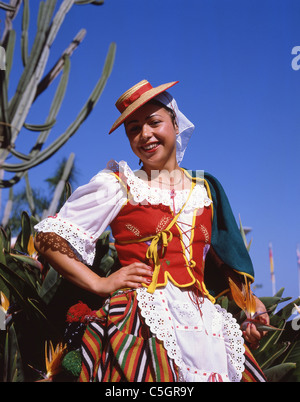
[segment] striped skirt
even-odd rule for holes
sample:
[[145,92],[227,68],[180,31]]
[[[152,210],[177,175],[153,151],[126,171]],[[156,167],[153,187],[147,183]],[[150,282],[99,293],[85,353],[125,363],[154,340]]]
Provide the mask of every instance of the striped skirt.
[[[135,291],[114,294],[108,301],[97,313],[97,319],[89,324],[84,334],[82,342],[82,368],[79,381],[85,382],[179,382],[178,370],[175,363],[168,355],[163,343],[154,336],[145,322],[140,312]],[[266,381],[264,375],[245,344],[245,370],[241,381],[250,382]]]

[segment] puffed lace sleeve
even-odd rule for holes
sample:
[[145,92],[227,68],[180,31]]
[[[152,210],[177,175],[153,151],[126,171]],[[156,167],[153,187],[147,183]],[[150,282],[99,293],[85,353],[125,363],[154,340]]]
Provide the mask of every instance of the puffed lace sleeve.
[[98,238],[102,234],[117,215],[127,199],[127,192],[120,182],[117,177],[107,170],[103,170],[91,179],[90,182],[76,189],[69,198],[58,213],[43,220],[34,227],[37,232],[53,232],[67,240],[72,247],[86,264],[92,265],[95,255],[95,246]]

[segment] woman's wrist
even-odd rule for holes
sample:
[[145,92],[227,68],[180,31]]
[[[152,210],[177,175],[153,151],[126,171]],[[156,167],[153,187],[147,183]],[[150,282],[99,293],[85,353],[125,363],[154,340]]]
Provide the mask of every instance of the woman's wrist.
[[90,291],[95,294],[99,296],[104,298],[108,297],[111,293],[110,286],[109,288],[108,278],[98,276],[92,283],[90,286]]

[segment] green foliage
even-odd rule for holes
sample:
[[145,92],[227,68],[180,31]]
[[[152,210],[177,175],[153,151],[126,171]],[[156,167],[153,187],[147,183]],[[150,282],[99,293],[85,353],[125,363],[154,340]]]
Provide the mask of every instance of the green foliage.
[[[10,301],[10,308],[7,315],[6,336],[3,340],[4,347],[0,352],[0,381],[34,381],[39,379],[38,371],[44,371],[44,349],[45,341],[51,340],[54,344],[62,341],[64,335],[66,314],[69,307],[81,300],[96,309],[101,307],[103,300],[70,284],[66,281],[42,258],[32,253],[31,240],[34,233],[33,226],[38,222],[23,211],[21,229],[14,247],[11,249],[9,231],[0,230],[0,289]],[[109,238],[109,232],[105,232],[98,240],[95,262],[92,269],[101,276],[106,276],[117,267],[116,252]]]
[[[282,298],[283,288],[272,298],[263,298],[262,300],[272,312],[270,316],[270,324],[282,329],[282,331],[277,331],[262,340],[259,350],[255,354],[256,359],[261,365],[270,381],[275,377],[278,382],[278,380],[286,382],[291,381],[300,381],[300,373],[299,369],[300,365],[300,328],[297,324],[299,317],[295,317],[296,312],[295,305],[300,306],[300,298],[288,303],[283,307],[277,311],[278,304],[286,300],[291,300]],[[276,298],[280,298],[277,303]]]
[[[296,311],[295,305],[300,306],[300,298],[288,303],[291,298],[283,298],[282,295],[285,289],[281,289],[277,294],[272,297],[262,297],[260,299],[265,305],[270,317],[270,325],[279,329],[274,331],[269,331],[267,335],[261,340],[259,349],[252,351],[255,358],[264,372],[269,382],[296,382],[300,381],[300,319],[299,315],[295,317]],[[233,301],[229,301],[228,297],[224,296],[217,300],[218,303],[232,313],[240,324],[245,320],[245,316],[236,305]],[[281,303],[286,303],[280,310],[279,307]]]

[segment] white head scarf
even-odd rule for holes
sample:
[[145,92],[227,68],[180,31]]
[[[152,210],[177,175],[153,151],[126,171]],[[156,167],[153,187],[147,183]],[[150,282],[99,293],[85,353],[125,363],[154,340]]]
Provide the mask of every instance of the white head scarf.
[[182,160],[190,138],[193,132],[195,127],[178,108],[177,104],[173,96],[166,91],[153,98],[155,99],[174,111],[176,118],[176,122],[179,129],[179,133],[176,138],[176,156],[179,166]]

